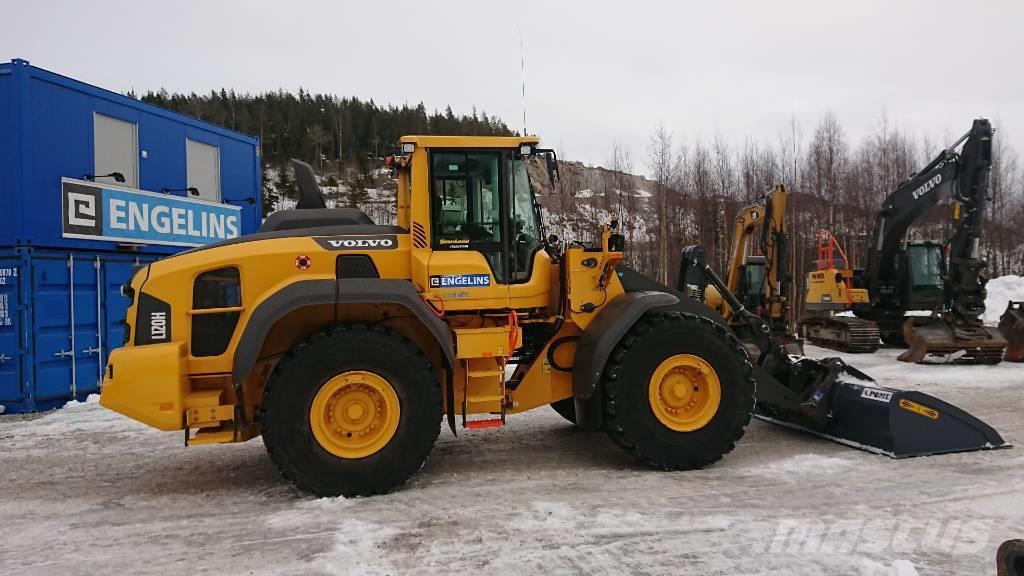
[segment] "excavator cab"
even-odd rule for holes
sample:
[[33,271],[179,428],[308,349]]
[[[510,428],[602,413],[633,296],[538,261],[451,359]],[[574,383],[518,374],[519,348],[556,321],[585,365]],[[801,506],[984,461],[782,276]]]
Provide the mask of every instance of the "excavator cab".
[[943,294],[945,265],[942,245],[934,242],[908,243],[905,251],[900,253],[901,287],[901,297],[906,310],[934,310],[942,307],[944,298]]
[[767,272],[766,267],[766,258],[762,256],[747,256],[746,263],[741,266],[740,282],[738,294],[745,307],[754,311],[765,308],[766,302],[764,284]]

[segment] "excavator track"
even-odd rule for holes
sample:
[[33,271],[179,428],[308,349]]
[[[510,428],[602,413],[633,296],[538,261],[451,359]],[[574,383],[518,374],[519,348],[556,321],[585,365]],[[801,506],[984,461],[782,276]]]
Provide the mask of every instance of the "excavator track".
[[871,321],[853,317],[841,317],[826,317],[812,318],[801,322],[802,331],[808,341],[817,346],[852,353],[874,353],[880,346],[880,332],[877,324]]

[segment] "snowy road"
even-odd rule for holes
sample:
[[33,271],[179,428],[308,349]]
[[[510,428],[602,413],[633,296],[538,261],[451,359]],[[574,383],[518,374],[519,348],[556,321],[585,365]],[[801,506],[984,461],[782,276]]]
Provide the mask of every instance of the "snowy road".
[[[89,403],[31,419],[0,416],[0,574],[507,574],[732,574],[971,575],[994,574],[994,551],[1003,540],[1024,536],[1024,448],[896,461],[754,421],[735,452],[707,470],[679,473],[652,472],[636,465],[602,434],[577,431],[548,409],[513,417],[505,429],[465,433],[457,441],[445,430],[424,470],[395,494],[365,499],[316,499],[298,493],[277,476],[258,439],[242,445],[183,447],[181,435],[158,433]],[[883,350],[873,356],[847,356],[847,360],[884,384],[929,392],[965,408],[990,423],[1011,442],[1024,444],[1024,366],[1005,363],[990,367],[913,366],[896,362],[897,350]],[[822,358],[830,353],[811,349],[808,354]]]

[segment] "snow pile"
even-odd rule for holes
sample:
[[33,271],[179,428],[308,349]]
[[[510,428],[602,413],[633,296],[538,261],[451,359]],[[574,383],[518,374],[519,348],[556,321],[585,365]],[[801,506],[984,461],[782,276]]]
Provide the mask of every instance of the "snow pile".
[[998,325],[1000,317],[1005,311],[1009,301],[1024,301],[1024,276],[1008,275],[990,280],[986,285],[987,295],[985,303],[986,310],[983,319],[985,324],[991,326]]
[[90,394],[84,401],[80,402],[76,400],[71,400],[64,404],[63,408],[70,408],[92,404],[98,403],[100,398],[100,394]]
[[919,573],[910,561],[901,559],[895,560],[890,566],[886,566],[877,562],[865,559],[861,561],[860,572],[860,576],[919,576]]

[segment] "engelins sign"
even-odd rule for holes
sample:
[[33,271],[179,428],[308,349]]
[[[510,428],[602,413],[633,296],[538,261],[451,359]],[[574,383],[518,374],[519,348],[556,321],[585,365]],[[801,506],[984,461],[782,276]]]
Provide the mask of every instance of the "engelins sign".
[[93,183],[62,178],[62,237],[150,244],[185,246],[198,246],[222,240],[237,238],[240,233],[240,207]]

